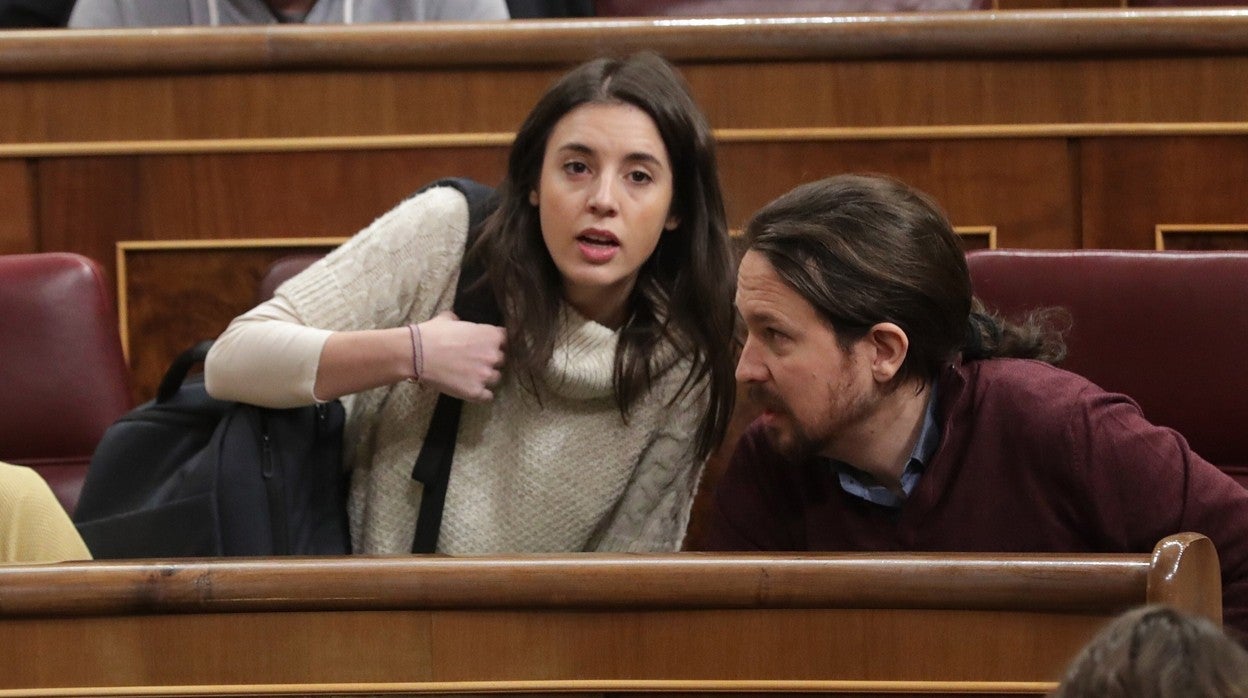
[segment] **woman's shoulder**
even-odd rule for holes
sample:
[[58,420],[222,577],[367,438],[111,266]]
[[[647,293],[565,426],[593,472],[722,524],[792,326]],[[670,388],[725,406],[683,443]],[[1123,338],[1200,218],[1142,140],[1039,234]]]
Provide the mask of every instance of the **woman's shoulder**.
[[407,197],[379,219],[378,223],[391,219],[396,219],[388,222],[404,224],[418,224],[424,227],[439,226],[466,236],[468,226],[469,204],[464,194],[454,187],[448,186],[432,186],[422,189]]
[[467,238],[468,218],[468,203],[463,194],[451,187],[434,187],[422,190],[405,199],[383,214],[324,259],[325,264],[359,264],[361,260],[373,260],[364,266],[384,268],[389,264],[407,267],[412,261],[419,261],[428,267],[457,267]]

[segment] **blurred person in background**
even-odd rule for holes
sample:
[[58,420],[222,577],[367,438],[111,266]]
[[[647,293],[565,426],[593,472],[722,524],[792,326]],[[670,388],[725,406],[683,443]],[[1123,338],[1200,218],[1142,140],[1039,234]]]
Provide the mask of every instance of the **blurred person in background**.
[[1146,606],[1127,612],[1106,626],[1081,652],[1071,664],[1053,698],[1228,698],[1248,696],[1248,653],[1217,626],[1205,618],[1189,615],[1165,606]]
[[218,26],[264,24],[338,24],[419,21],[468,21],[509,19],[506,0],[77,0],[67,25],[74,28],[185,26]]

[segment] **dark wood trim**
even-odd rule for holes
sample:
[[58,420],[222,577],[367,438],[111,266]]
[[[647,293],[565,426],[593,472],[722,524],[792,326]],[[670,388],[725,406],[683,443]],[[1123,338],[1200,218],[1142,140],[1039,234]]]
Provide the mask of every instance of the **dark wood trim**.
[[822,16],[739,17],[716,19],[516,20],[498,23],[445,23],[306,27],[300,26],[0,32],[0,74],[205,72],[335,68],[370,69],[565,65],[603,54],[653,48],[677,62],[1014,56],[1119,56],[1248,53],[1248,9],[1165,10],[1114,10],[1036,10]]

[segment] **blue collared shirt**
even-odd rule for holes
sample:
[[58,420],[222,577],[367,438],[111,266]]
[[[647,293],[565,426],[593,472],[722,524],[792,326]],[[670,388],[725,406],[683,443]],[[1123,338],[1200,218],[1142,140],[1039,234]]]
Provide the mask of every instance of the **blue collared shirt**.
[[930,394],[919,436],[900,478],[900,483],[904,496],[900,496],[879,483],[869,474],[841,461],[829,461],[837,469],[841,487],[846,493],[886,507],[899,508],[914,489],[925,467],[939,446],[940,434],[936,419],[937,398],[935,382],[929,386]]

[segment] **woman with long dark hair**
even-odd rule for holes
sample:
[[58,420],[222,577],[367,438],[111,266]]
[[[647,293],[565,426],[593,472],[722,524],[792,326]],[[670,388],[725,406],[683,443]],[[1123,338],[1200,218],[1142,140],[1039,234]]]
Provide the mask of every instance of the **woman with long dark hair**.
[[[516,134],[497,209],[485,219],[476,242],[466,252],[468,203],[456,188],[432,188],[400,204],[331,254],[279,288],[274,298],[235,320],[214,346],[205,371],[213,395],[270,406],[291,406],[342,397],[348,409],[346,462],[353,471],[349,510],[355,551],[386,554],[410,549],[423,487],[410,476],[439,392],[465,399],[437,547],[445,553],[605,550],[675,550],[681,543],[702,464],[724,434],[734,400],[733,274],[712,136],[685,83],[665,60],[646,52],[623,60],[599,59],[573,69],[544,94]],[[502,315],[502,327],[465,322],[448,313],[464,257],[479,263]]]

